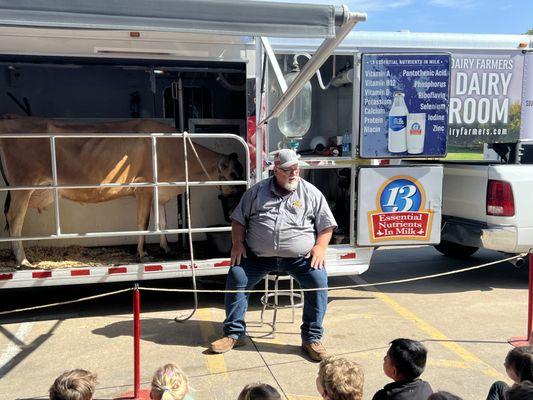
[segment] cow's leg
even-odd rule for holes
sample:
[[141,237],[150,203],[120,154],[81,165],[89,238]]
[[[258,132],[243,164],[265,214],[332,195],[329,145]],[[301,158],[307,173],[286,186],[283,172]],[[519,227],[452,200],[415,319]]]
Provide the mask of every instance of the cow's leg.
[[[159,225],[161,230],[167,229],[166,228],[166,215],[165,204],[160,202],[159,207]],[[160,246],[164,251],[167,255],[171,253],[171,249],[170,248],[167,240],[166,235],[162,234],[160,237]]]
[[[19,190],[21,191],[11,191],[11,200],[9,206],[9,208],[6,213],[6,218],[9,228],[9,232],[11,237],[21,236],[24,220],[28,207],[29,201],[33,191]],[[26,258],[25,252],[21,241],[13,241],[12,246],[13,252],[18,266],[29,267],[33,266]]]
[[[137,206],[137,224],[138,230],[147,230],[148,228],[149,221],[152,202],[152,196],[151,189],[141,189],[136,192]],[[144,249],[145,239],[145,235],[140,235],[138,239],[138,243],[137,250],[139,259],[143,259],[147,254]]]

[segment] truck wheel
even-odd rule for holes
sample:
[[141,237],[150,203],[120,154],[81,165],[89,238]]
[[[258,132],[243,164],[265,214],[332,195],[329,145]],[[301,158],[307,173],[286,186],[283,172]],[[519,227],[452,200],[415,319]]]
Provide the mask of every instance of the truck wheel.
[[435,249],[446,256],[462,258],[470,256],[479,249],[476,247],[467,246],[443,240],[438,245],[434,245]]

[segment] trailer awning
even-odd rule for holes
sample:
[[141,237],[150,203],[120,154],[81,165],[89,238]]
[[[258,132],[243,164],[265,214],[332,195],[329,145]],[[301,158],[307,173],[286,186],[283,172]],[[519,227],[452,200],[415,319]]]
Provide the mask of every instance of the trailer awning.
[[342,25],[346,18],[343,6],[254,1],[246,0],[235,1],[223,0],[0,0],[0,25],[64,28],[104,29],[109,30],[145,30],[172,31],[228,35],[315,38],[335,37],[335,27]]

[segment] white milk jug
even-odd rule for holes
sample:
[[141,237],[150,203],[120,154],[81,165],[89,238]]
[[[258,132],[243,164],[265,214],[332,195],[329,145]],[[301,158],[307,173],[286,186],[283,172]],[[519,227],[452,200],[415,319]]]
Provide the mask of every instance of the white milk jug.
[[407,151],[406,132],[408,110],[405,103],[404,96],[405,96],[403,92],[398,92],[394,94],[393,102],[388,119],[388,150],[392,153],[401,153]]

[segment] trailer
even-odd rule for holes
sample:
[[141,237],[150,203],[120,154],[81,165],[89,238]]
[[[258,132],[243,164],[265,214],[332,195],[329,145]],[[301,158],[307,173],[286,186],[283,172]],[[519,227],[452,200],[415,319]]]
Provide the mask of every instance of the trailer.
[[[425,158],[390,162],[425,164],[437,161],[444,169],[443,181],[441,242],[435,246],[439,252],[451,257],[467,257],[482,248],[498,251],[510,256],[528,253],[533,247],[532,229],[533,223],[528,201],[533,175],[531,164],[531,150],[533,106],[532,73],[533,58],[531,52],[533,41],[529,35],[444,34],[402,32],[352,32],[342,43],[339,50],[358,50],[362,54],[391,52],[397,55],[414,52],[448,52],[451,57],[449,106],[448,119],[447,158],[435,160]],[[528,258],[520,257],[511,262],[517,266],[524,265]],[[281,49],[286,47],[282,40],[274,44]],[[310,49],[301,43],[299,52]]]
[[[0,272],[0,288],[11,288],[143,280],[226,274],[229,267],[229,227],[217,198],[217,186],[230,184],[248,186],[268,177],[272,169],[272,152],[282,147],[296,148],[301,156],[302,176],[323,191],[339,224],[328,250],[326,262],[329,276],[362,274],[368,269],[374,248],[388,245],[435,244],[440,243],[443,166],[436,161],[446,156],[454,51],[475,51],[502,46],[502,50],[523,49],[524,36],[463,35],[351,32],[356,23],[367,18],[364,14],[349,12],[346,7],[288,4],[211,1],[182,1],[179,8],[155,3],[149,14],[140,2],[116,2],[94,2],[83,9],[53,2],[32,2],[3,11],[0,20],[0,85],[7,95],[0,98],[0,114],[26,114],[71,124],[150,118],[174,126],[176,133],[143,133],[152,143],[152,158],[157,159],[157,142],[166,136],[184,139],[224,153],[236,152],[246,168],[245,180],[231,182],[206,179],[183,182],[152,181],[139,183],[156,191],[165,185],[186,186],[188,194],[159,210],[155,203],[149,228],[140,232],[135,225],[135,202],[127,197],[103,203],[82,205],[59,199],[58,192],[66,188],[55,182],[45,188],[54,191],[54,206],[40,213],[28,212],[21,237],[1,237],[0,243],[6,247],[19,240],[35,249],[45,246],[59,258],[67,258],[72,247],[78,253],[102,255],[100,249],[110,249],[115,256],[95,262],[81,258],[67,266],[21,269],[3,262]],[[176,255],[137,262],[127,249],[141,233],[152,244],[163,234],[186,250]],[[74,135],[84,139],[102,134],[68,132],[60,135],[38,134],[52,142]],[[106,185],[78,181],[77,186],[100,188]],[[4,186],[1,193],[31,188]],[[160,225],[162,211],[166,214],[166,226]],[[193,252],[187,250],[188,243],[194,243]],[[111,133],[125,138],[128,134]],[[425,163],[409,162],[414,158]]]

